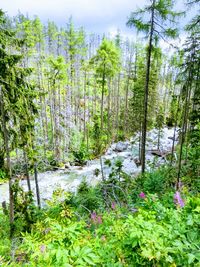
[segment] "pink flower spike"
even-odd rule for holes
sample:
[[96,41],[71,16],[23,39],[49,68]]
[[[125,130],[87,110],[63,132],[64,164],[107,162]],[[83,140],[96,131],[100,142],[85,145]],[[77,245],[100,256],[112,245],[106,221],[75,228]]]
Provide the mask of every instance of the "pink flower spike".
[[40,246],[40,249],[41,253],[44,253],[46,249],[46,246],[44,244]]
[[145,199],[146,197],[145,193],[143,192],[142,191],[139,195],[140,198]]
[[111,207],[114,211],[116,208],[116,203],[114,202],[112,202]]
[[98,224],[102,224],[102,217],[99,215],[97,218],[97,220]]
[[180,194],[180,192],[176,191],[176,192],[174,196],[174,200],[175,204],[177,204],[180,208],[181,206],[181,208],[185,206],[184,202]]
[[94,223],[96,221],[97,217],[97,216],[96,212],[92,212],[91,215],[91,219]]

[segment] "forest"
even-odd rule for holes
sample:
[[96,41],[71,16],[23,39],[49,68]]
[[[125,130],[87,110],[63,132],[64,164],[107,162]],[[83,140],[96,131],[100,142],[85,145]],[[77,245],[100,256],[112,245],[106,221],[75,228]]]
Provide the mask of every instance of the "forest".
[[[138,34],[135,41],[123,37],[119,30],[114,38],[108,34],[88,33],[83,27],[77,28],[71,16],[62,28],[49,19],[46,24],[37,16],[31,18],[19,12],[17,16],[8,16],[4,10],[0,9],[0,200],[0,266],[71,267],[97,266],[112,267],[132,266],[173,267],[200,267],[200,9],[200,0],[185,0],[184,10],[176,11],[173,0],[148,0],[146,5],[130,11],[124,24]],[[190,9],[197,10],[197,15],[187,19],[187,14]],[[188,21],[183,28],[180,24],[185,17]]]

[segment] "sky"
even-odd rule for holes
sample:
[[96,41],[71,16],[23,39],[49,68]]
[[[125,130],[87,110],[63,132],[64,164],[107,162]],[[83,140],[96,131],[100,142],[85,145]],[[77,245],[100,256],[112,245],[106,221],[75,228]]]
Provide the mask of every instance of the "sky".
[[116,34],[118,27],[123,34],[131,35],[132,30],[126,27],[126,22],[129,15],[131,11],[135,10],[138,5],[143,5],[147,0],[141,0],[137,1],[131,0],[1,0],[0,6],[8,15],[12,16],[16,15],[19,11],[24,14],[28,14],[30,16],[38,15],[43,22],[45,22],[49,19],[53,21],[57,24],[61,26],[66,23],[71,15],[75,24],[75,25],[84,27],[86,31],[91,32],[103,33],[107,33]]
[[[75,26],[79,27],[83,26],[83,27],[87,32],[98,33],[110,33],[112,37],[117,33],[117,29],[120,29],[122,36],[130,37],[135,35],[134,30],[126,27],[126,23],[131,11],[135,11],[137,7],[141,7],[149,1],[145,0],[0,0],[0,7],[10,16],[18,15],[17,14],[19,10],[24,15],[28,14],[31,18],[35,15],[39,16],[42,21],[46,23],[48,19],[55,22],[58,26],[64,26],[67,22],[71,15]],[[183,7],[183,0],[178,0],[179,6]]]

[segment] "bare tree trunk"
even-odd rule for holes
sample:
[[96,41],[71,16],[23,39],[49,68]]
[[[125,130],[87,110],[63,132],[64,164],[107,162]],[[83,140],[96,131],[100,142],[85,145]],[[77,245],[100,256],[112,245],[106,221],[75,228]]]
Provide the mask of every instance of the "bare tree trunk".
[[117,85],[117,92],[116,101],[117,99],[116,108],[116,131],[118,137],[119,127],[119,106],[120,90],[120,73],[118,74]]
[[104,97],[105,83],[105,63],[104,65],[103,73],[102,80],[102,90],[101,94],[102,92],[101,97],[101,131],[103,131],[103,116],[104,102]]
[[55,82],[54,80],[52,91],[53,89],[53,108],[54,126],[54,142],[55,140],[54,153],[57,164],[60,160],[60,150],[59,137],[60,133],[59,128],[59,109],[57,96],[58,94],[57,90],[56,89]]
[[141,155],[142,173],[146,172],[145,171],[145,167],[146,159],[145,161],[146,140],[147,122],[148,101],[149,89],[150,72],[151,64],[152,43],[153,41],[154,23],[154,17],[155,7],[154,9],[155,4],[155,0],[153,0],[152,8],[151,21],[151,28],[149,41],[147,59],[147,63],[146,76],[145,85],[144,104],[144,118],[142,130],[142,140]]
[[94,99],[95,97],[94,102],[94,106],[93,115],[96,114],[97,110],[97,83],[95,78],[94,92]]
[[36,191],[37,202],[39,209],[41,208],[40,195],[38,181],[38,179],[37,166],[35,162],[34,167],[34,175],[35,179]]
[[160,148],[160,142],[161,132],[161,128],[159,126],[158,130],[158,134],[157,147],[158,151]]
[[27,154],[25,150],[27,149],[25,147],[23,150],[24,155],[25,167],[26,175],[28,190],[31,191],[30,177],[29,173],[28,164],[28,159]]
[[83,116],[84,114],[83,122],[84,126],[83,124],[84,132],[84,142],[86,139],[86,95],[87,81],[87,74],[85,70],[84,75],[84,101],[83,106],[84,104],[83,109],[84,107],[84,112]]
[[54,126],[53,111],[53,99],[52,92],[50,90],[50,85],[48,80],[48,86],[49,100],[50,116],[51,129],[52,141],[52,150],[53,152],[55,147],[54,138],[54,134],[55,136],[54,131]]
[[180,100],[180,94],[178,97],[178,105],[176,113],[175,123],[174,127],[173,140],[172,146],[171,157],[171,165],[173,161],[174,152],[175,148],[176,129],[177,131],[178,117],[179,110]]
[[124,116],[123,129],[125,133],[127,130],[127,119],[126,119],[128,108],[128,99],[129,85],[129,74],[128,74],[126,86],[125,97],[125,103],[124,114],[123,118]]
[[[183,116],[182,127],[181,133],[180,146],[180,151],[178,165],[177,181],[176,185],[176,189],[178,190],[180,186],[180,178],[182,163],[182,156],[183,146],[185,139],[187,131],[187,121],[188,117],[189,103],[190,97],[191,85],[192,82],[190,80],[190,72],[189,74],[189,80],[186,86],[186,92],[185,103]],[[189,86],[190,88],[188,88]]]
[[112,135],[112,130],[110,126],[110,95],[111,97],[110,90],[111,90],[110,85],[110,79],[108,82],[108,102],[107,111],[108,109],[107,114],[107,118],[108,116],[107,121],[108,121],[107,126],[107,144],[109,144],[110,139],[110,135]]

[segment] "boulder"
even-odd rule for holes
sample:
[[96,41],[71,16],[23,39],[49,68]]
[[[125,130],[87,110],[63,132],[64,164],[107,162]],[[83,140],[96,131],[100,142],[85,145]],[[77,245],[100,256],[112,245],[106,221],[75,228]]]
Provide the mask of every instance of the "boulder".
[[118,155],[121,155],[119,156],[125,159],[126,158],[130,158],[132,155],[132,153],[128,151],[129,152],[125,151],[123,152],[122,152]]
[[136,157],[135,159],[134,157],[134,161],[137,167],[138,167],[142,164],[141,163],[140,159]]
[[126,159],[123,161],[123,165],[122,170],[127,173],[130,174],[135,173],[133,172],[137,171],[137,167],[134,161],[131,161],[130,159]]
[[110,147],[106,152],[105,155],[112,155],[113,151]]
[[128,143],[127,142],[125,143],[120,141],[120,142],[117,143],[114,150],[117,152],[121,152],[125,151],[128,147]]
[[109,149],[113,151],[115,150],[116,144],[117,143],[112,143],[110,148]]
[[67,162],[65,164],[65,169],[66,169],[70,168],[70,164],[71,163]]

